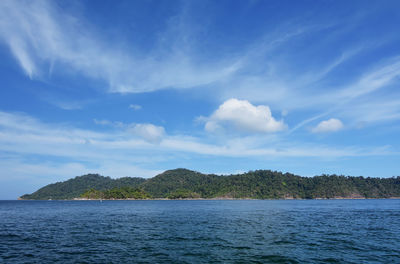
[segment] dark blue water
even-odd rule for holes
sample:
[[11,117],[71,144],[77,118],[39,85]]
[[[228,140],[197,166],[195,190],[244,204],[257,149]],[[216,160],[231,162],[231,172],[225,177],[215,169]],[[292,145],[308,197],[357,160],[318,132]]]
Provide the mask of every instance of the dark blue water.
[[0,263],[198,263],[400,263],[400,200],[315,200],[293,201],[244,201],[50,201],[0,201]]

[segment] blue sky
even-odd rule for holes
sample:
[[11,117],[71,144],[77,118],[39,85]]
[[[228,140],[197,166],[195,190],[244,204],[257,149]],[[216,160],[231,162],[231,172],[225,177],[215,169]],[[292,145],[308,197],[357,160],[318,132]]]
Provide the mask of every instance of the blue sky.
[[258,169],[269,169],[309,176],[325,173],[377,177],[399,176],[400,152],[400,64],[400,1],[138,1],[0,1],[0,167],[0,199],[13,199],[47,184],[91,172],[115,177],[128,176],[151,177],[164,170],[183,167],[207,173],[235,173]]

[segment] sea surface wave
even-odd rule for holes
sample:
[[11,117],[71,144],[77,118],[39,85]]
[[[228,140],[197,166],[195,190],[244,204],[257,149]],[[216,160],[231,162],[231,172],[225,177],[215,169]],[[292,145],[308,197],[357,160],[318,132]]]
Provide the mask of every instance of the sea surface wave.
[[0,263],[400,263],[400,199],[383,200],[240,200],[124,201],[0,201]]

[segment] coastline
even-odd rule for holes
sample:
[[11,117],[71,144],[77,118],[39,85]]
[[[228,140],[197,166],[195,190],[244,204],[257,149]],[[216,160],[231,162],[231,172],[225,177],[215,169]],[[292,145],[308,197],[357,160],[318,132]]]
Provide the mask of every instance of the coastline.
[[22,201],[189,201],[193,200],[204,201],[216,201],[221,200],[219,201],[240,200],[267,200],[271,201],[278,200],[385,200],[385,199],[389,200],[393,200],[400,199],[400,197],[393,197],[377,198],[355,197],[345,197],[323,198],[319,197],[310,199],[294,198],[290,198],[268,199],[246,198],[228,198],[224,197],[206,198],[183,198],[179,199],[159,198],[137,199],[130,198],[126,199],[92,199],[84,198],[62,199],[23,199],[19,197],[17,200]]

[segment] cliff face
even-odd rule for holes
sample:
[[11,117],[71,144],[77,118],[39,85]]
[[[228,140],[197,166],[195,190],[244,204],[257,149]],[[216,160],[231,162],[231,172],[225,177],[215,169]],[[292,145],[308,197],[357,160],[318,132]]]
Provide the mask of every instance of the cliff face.
[[166,171],[150,179],[134,178],[129,177],[114,179],[96,174],[90,174],[73,178],[69,180],[48,185],[31,194],[23,195],[20,199],[71,199],[79,197],[90,190],[94,193],[114,194],[121,193],[121,188],[132,188],[147,197],[156,198],[222,198],[277,199],[336,199],[349,198],[353,199],[364,198],[381,198],[400,197],[400,177],[394,178],[375,178],[351,177],[332,175],[326,175],[311,177],[302,177],[287,173],[265,170],[251,171],[246,173],[226,176],[219,176],[211,174],[205,174],[185,169],[175,169]]

